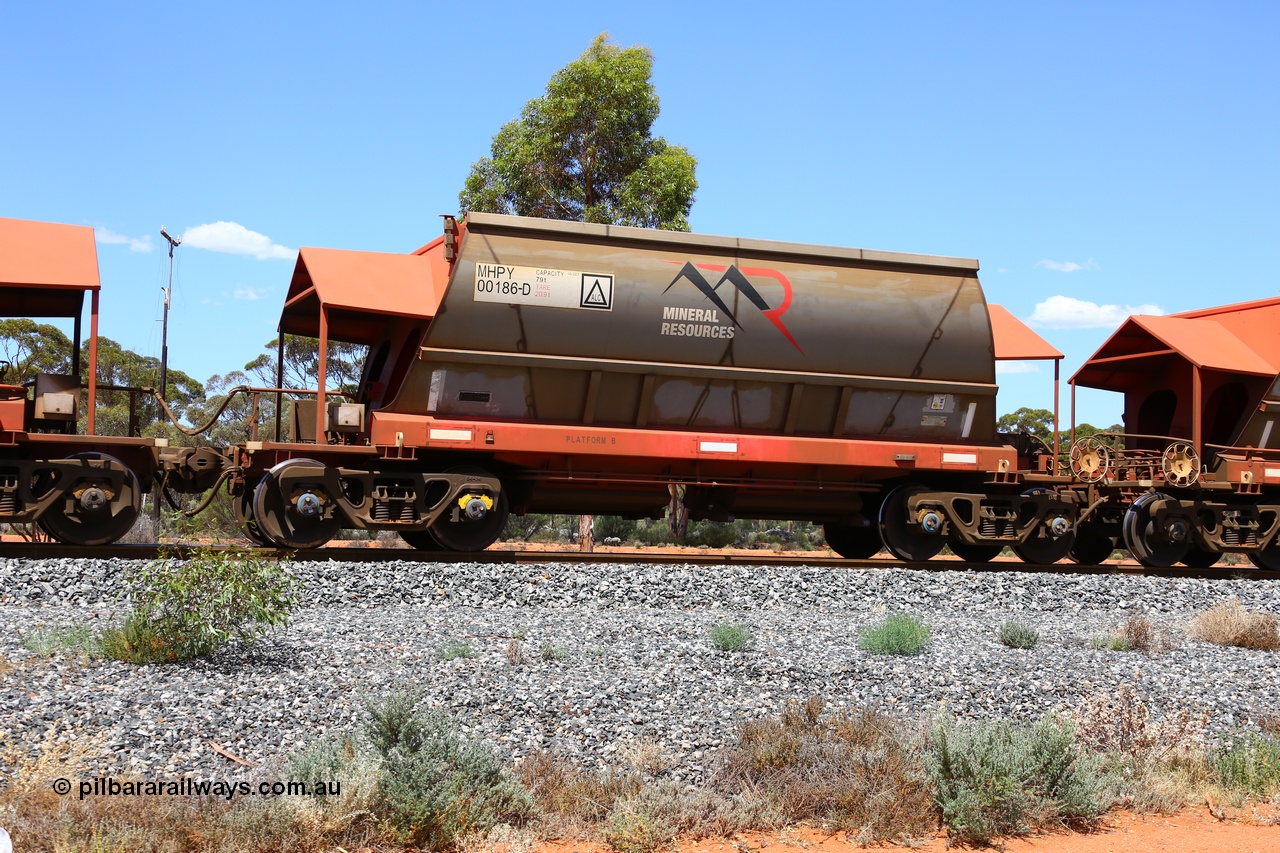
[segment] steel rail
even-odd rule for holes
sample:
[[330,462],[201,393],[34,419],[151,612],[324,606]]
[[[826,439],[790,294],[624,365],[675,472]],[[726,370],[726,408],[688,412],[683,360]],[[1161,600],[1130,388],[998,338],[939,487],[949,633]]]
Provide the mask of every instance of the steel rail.
[[544,564],[646,564],[667,565],[789,567],[806,566],[831,569],[882,569],[903,568],[928,571],[970,570],[1095,575],[1113,574],[1165,578],[1225,579],[1278,579],[1280,573],[1262,570],[1252,566],[1216,566],[1201,570],[1179,565],[1165,569],[1150,568],[1134,562],[1085,565],[1063,562],[1047,566],[1036,566],[1013,560],[978,563],[946,559],[912,562],[886,558],[861,560],[781,554],[768,551],[752,554],[708,552],[688,554],[639,551],[605,552],[510,550],[493,549],[477,552],[432,552],[398,548],[335,547],[301,550],[239,546],[171,544],[112,545],[99,547],[9,541],[0,543],[0,559],[119,559],[152,560],[165,556],[184,559],[201,550],[228,550],[239,547],[267,557],[309,561],[331,561],[359,563],[394,561],[454,564],[464,563],[537,565]]

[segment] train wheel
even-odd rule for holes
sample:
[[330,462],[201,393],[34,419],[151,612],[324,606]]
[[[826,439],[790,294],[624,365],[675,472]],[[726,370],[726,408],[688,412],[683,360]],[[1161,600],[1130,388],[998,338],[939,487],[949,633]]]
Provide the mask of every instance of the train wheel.
[[1074,533],[1068,533],[1057,538],[1047,535],[1037,535],[1021,543],[1012,546],[1012,550],[1020,559],[1026,563],[1037,565],[1051,565],[1059,561],[1068,555],[1074,543]]
[[1077,528],[1076,537],[1068,553],[1069,558],[1077,564],[1086,565],[1098,565],[1107,560],[1115,549],[1115,542],[1111,537],[1104,534],[1092,525],[1086,524]]
[[1169,499],[1165,494],[1154,492],[1139,497],[1127,511],[1122,526],[1123,537],[1126,546],[1134,557],[1143,565],[1154,568],[1167,568],[1182,560],[1190,549],[1187,542],[1162,541],[1158,539],[1154,521],[1148,508],[1152,502]]
[[1264,570],[1271,571],[1280,572],[1280,540],[1273,542],[1270,546],[1258,552],[1249,555],[1250,560],[1259,568]]
[[341,528],[341,519],[335,514],[324,518],[323,503],[332,499],[325,491],[322,482],[293,481],[290,495],[285,495],[281,485],[283,476],[293,468],[308,466],[324,467],[318,461],[307,459],[291,459],[276,465],[263,477],[254,491],[251,511],[259,534],[271,543],[286,548],[303,549],[320,547],[333,538]]
[[842,557],[849,559],[868,559],[884,548],[878,528],[874,526],[861,527],[832,523],[823,524],[824,536],[829,547]]
[[[1052,565],[1067,556],[1076,541],[1076,534],[1074,530],[1067,532],[1060,536],[1054,538],[1042,525],[1032,537],[1023,542],[1011,546],[1013,551],[1023,562],[1038,565]],[[1028,496],[1048,492],[1048,489],[1038,488],[1025,491],[1023,496]]]
[[[39,518],[38,525],[52,538],[64,543],[79,545],[102,545],[114,542],[126,534],[132,528],[141,508],[141,490],[137,477],[130,468],[114,457],[96,452],[84,452],[67,458],[83,462],[83,470],[73,474],[73,484],[67,496],[73,503],[73,509],[67,510],[67,501],[58,501]],[[106,463],[95,467],[92,462]]]
[[962,542],[950,542],[949,546],[952,552],[962,560],[974,563],[987,563],[1000,554],[1004,546],[997,544],[973,544]]
[[880,534],[885,548],[897,558],[907,561],[927,561],[940,552],[946,541],[942,535],[926,533],[915,519],[909,517],[907,503],[909,497],[929,490],[925,486],[918,484],[904,484],[896,487],[885,496],[879,515]]
[[[501,534],[508,516],[508,503],[505,490],[500,490],[492,505],[477,519],[468,518],[464,508],[459,508],[457,521],[453,519],[454,512],[450,509],[436,520],[430,528],[430,534],[443,549],[454,551],[471,552],[484,550],[495,542]],[[444,473],[475,475],[487,477],[491,475],[481,469],[465,466],[452,469]]]
[[1218,563],[1223,553],[1207,551],[1192,547],[1188,549],[1187,554],[1178,561],[1190,568],[1199,569],[1209,568]]
[[246,489],[241,495],[232,497],[233,512],[245,535],[253,545],[260,547],[269,547],[273,544],[263,536],[252,513],[252,506],[254,494],[253,490]]
[[408,545],[417,550],[428,552],[441,552],[446,550],[432,535],[430,531],[422,530],[402,531],[398,534]]

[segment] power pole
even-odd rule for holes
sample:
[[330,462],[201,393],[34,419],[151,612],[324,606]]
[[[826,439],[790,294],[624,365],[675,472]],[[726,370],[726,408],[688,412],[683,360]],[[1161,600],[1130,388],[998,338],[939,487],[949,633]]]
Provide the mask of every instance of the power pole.
[[[163,289],[164,297],[162,332],[162,346],[160,376],[160,398],[167,400],[167,326],[171,298],[174,250],[181,243],[181,239],[171,236],[163,225],[160,230],[160,234],[169,244],[169,262],[168,285]],[[160,522],[161,486],[158,481],[152,488],[152,517],[157,543],[160,538]]]
[[169,244],[168,257],[169,261],[168,286],[163,289],[164,295],[163,321],[162,328],[162,345],[160,383],[160,396],[167,400],[167,327],[170,304],[172,284],[174,249],[181,244],[181,239],[172,237],[163,225],[160,230],[161,235]]

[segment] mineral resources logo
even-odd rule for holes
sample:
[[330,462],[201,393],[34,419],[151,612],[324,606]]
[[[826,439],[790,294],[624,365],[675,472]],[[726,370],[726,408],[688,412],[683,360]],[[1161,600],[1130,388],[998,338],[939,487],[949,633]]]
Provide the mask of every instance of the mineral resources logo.
[[[804,353],[783,321],[783,317],[790,308],[792,300],[792,287],[788,279],[779,271],[767,268],[742,267],[718,264],[696,264],[688,260],[663,292],[667,293],[682,280],[688,281],[714,305],[715,309],[699,309],[663,307],[663,320],[683,320],[687,322],[663,322],[662,335],[732,339],[736,329],[742,328],[735,314],[717,292],[724,283],[730,284],[771,322],[798,351]],[[783,298],[776,307],[771,307],[752,282],[751,278],[768,278],[782,286]],[[705,271],[721,274],[714,286],[703,273]],[[722,316],[728,320],[727,325],[721,321]]]

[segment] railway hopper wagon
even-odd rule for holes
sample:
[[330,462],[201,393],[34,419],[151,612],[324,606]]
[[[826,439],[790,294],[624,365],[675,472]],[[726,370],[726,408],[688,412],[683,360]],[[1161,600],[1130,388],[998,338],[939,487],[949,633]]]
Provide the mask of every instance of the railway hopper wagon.
[[[1052,455],[996,435],[995,357],[1062,357],[1009,314],[986,305],[974,261],[472,213],[461,222],[446,216],[443,236],[410,255],[301,249],[279,330],[320,340],[319,399],[293,405],[291,440],[253,441],[233,449],[231,487],[247,530],[258,540],[290,547],[319,546],[343,528],[394,530],[418,549],[479,550],[496,540],[509,512],[565,512],[657,517],[675,496],[694,519],[775,518],[819,521],[832,547],[847,557],[868,557],[884,546],[901,559],[929,559],[946,544],[969,559],[988,559],[1008,544],[1030,563],[1052,563],[1072,547],[1079,494],[1053,467]],[[328,347],[335,340],[370,346],[356,399],[336,400],[324,390]]]
[[1194,567],[1210,567],[1226,553],[1244,554],[1261,569],[1280,570],[1280,336],[1280,297],[1165,316],[1131,316],[1071,379],[1072,388],[1083,385],[1124,394],[1124,432],[1077,438],[1070,448],[1070,466],[1083,507],[1076,548],[1087,562],[1097,562],[1119,544],[1148,567],[1167,567],[1179,562]]
[[[136,396],[145,389],[110,389],[97,383],[99,276],[93,229],[86,227],[0,218],[0,317],[75,319],[68,372],[23,374],[20,364],[0,363],[0,524],[36,525],[55,540],[71,544],[96,545],[116,541],[131,529],[139,512],[143,491],[162,481],[175,493],[200,493],[214,486],[225,465],[224,457],[213,450],[171,446],[162,438],[96,435],[96,408],[100,391],[116,390]],[[82,359],[82,317],[86,294],[90,302],[90,326]]]

